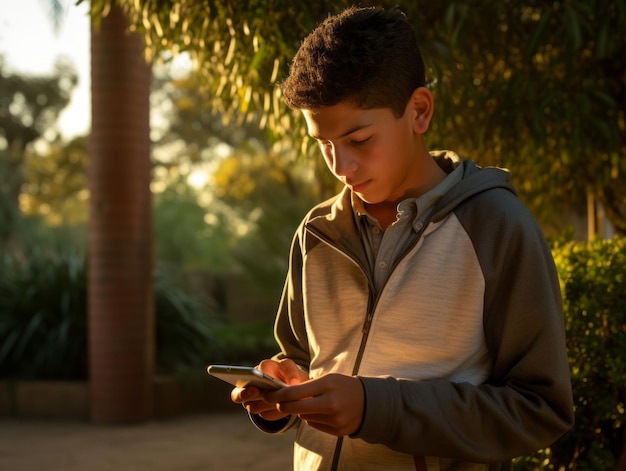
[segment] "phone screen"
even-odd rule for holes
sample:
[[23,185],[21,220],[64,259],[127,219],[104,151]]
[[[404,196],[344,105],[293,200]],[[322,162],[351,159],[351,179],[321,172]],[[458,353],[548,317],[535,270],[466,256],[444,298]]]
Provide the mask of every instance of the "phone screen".
[[237,387],[245,387],[252,386],[266,390],[275,390],[288,385],[281,381],[272,377],[253,367],[226,365],[210,365],[207,369],[208,373]]

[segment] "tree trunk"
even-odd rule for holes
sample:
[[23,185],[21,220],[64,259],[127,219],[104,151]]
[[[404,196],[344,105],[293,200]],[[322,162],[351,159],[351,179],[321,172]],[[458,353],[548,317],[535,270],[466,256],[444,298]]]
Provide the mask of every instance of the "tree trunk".
[[150,177],[149,101],[151,73],[143,58],[143,45],[140,35],[127,33],[127,21],[119,7],[114,6],[99,26],[92,26],[92,131],[89,150],[90,214],[89,243],[89,341],[91,416],[93,421],[99,423],[127,423],[144,421],[152,416],[152,382],[154,366],[154,327],[152,273],[152,224]]

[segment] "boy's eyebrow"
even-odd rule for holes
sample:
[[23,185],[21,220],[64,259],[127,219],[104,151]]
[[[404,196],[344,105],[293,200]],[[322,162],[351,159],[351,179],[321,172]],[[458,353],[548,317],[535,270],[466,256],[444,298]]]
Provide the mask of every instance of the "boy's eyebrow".
[[[366,124],[358,125],[353,128],[350,129],[345,132],[336,138],[340,139],[365,128],[369,127],[373,125],[373,123],[368,123]],[[313,134],[309,134],[313,139],[320,140],[325,140],[322,136]]]

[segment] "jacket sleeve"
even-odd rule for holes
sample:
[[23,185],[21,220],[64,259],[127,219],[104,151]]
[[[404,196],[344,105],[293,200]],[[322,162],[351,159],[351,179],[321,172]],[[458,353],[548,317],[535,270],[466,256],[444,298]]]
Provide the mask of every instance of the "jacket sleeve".
[[302,290],[302,244],[304,229],[304,221],[294,236],[290,251],[289,268],[274,326],[274,334],[281,351],[274,358],[278,360],[286,358],[290,358],[307,371],[309,370],[310,356],[305,321]]
[[503,462],[550,445],[573,425],[573,404],[559,284],[551,253],[534,218],[512,193],[503,190],[484,193],[474,198],[471,204],[458,208],[456,215],[473,242],[485,279],[484,308],[484,328],[488,349],[492,358],[492,374],[485,384],[454,383],[443,379],[420,381],[362,377],[366,396],[365,414],[362,426],[355,436],[371,443],[381,443],[395,450],[415,455],[437,456],[473,462]]
[[[272,358],[278,360],[289,358],[308,371],[309,365],[309,356],[308,343],[302,305],[301,280],[302,257],[300,239],[303,227],[302,225],[294,236],[290,252],[289,267],[275,323],[275,337],[282,350]],[[299,423],[299,418],[295,416],[289,416],[284,419],[276,421],[268,421],[256,414],[249,414],[251,420],[257,428],[267,433],[283,433]]]

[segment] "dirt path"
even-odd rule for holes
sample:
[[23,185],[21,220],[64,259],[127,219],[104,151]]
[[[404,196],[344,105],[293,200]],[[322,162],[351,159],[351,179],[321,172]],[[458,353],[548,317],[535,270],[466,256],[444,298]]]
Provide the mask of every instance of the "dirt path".
[[278,471],[291,469],[291,460],[293,433],[277,436],[265,434],[254,428],[243,410],[240,412],[222,412],[156,421],[140,425],[120,426],[107,426],[78,422],[19,420],[0,420],[0,470],[5,471],[204,471],[215,470]]

